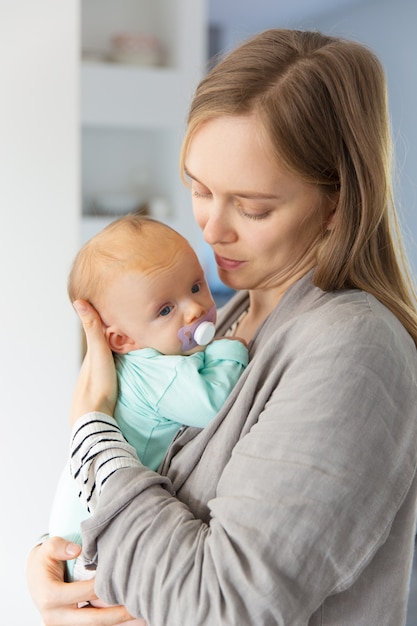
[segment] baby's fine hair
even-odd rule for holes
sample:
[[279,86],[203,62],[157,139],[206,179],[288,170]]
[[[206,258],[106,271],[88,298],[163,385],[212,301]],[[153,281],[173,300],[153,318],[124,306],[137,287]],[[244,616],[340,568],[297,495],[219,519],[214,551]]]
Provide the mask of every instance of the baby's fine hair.
[[68,294],[71,302],[80,299],[86,300],[94,305],[96,300],[108,286],[110,281],[129,269],[144,270],[158,261],[158,252],[166,241],[185,240],[180,234],[167,225],[152,218],[136,212],[124,216],[112,222],[84,245],[75,257],[68,279]]

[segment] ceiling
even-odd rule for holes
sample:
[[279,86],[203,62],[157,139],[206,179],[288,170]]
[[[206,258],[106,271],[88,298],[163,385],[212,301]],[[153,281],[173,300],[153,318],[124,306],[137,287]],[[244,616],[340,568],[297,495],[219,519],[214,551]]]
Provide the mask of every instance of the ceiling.
[[276,26],[290,26],[307,19],[320,15],[363,3],[363,0],[208,0],[209,19],[211,23],[231,26],[236,25],[249,24],[255,28],[267,25]]

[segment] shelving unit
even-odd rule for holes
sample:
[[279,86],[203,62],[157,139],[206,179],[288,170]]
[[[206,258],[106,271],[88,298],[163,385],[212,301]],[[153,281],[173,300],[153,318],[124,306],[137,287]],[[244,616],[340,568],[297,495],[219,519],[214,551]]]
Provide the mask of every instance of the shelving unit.
[[81,82],[82,106],[82,122],[85,127],[98,127],[164,129],[173,127],[184,117],[184,105],[183,98],[177,96],[185,87],[187,90],[187,79],[180,71],[170,68],[141,68],[112,64],[84,63],[82,67]]
[[[184,189],[179,176],[178,157],[185,126],[185,120],[192,92],[205,70],[207,45],[206,0],[82,0],[81,39],[83,58],[81,69],[82,181],[83,213],[82,241],[91,236],[117,214],[103,217],[97,209],[97,198],[107,194],[128,194],[137,196],[138,204],[149,202],[156,198],[163,198],[168,212],[162,218],[180,231],[194,244],[198,237],[191,210],[189,191]],[[155,35],[163,46],[163,58],[159,66],[151,66],[115,63],[108,60],[112,37],[116,34],[129,32]]]

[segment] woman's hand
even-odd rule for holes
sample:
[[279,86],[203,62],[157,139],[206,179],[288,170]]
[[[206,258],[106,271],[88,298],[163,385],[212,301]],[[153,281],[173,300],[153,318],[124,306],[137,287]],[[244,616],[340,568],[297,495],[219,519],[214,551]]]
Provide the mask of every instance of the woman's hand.
[[112,417],[117,397],[117,379],[113,355],[105,337],[102,321],[93,307],[87,301],[79,300],[72,303],[82,323],[86,338],[87,350],[81,369],[73,397],[71,412],[71,425],[84,414],[95,411],[100,411]]
[[[81,552],[81,547],[66,541],[58,537],[53,537],[31,551],[28,558],[26,572],[29,590],[33,600],[41,615],[45,626],[114,626],[128,621],[132,618],[124,607],[95,608],[87,607],[79,609],[78,604],[96,600],[97,596],[94,592],[94,580],[90,580],[71,583],[64,583],[64,561],[75,558]],[[146,626],[145,621],[142,626]]]

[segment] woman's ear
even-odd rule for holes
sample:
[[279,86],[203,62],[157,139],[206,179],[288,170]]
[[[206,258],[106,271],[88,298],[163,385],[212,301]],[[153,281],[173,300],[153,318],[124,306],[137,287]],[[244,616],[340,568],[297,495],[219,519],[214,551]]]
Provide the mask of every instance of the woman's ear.
[[326,223],[326,230],[330,232],[333,228],[336,215],[337,208],[339,200],[339,192],[336,192],[332,194],[332,195],[329,199],[330,204],[330,208]]
[[329,215],[327,219],[326,227],[326,231],[330,231],[333,229],[334,225],[335,217],[336,213],[336,209],[335,207]]
[[108,326],[105,330],[106,339],[112,351],[119,354],[125,354],[134,349],[134,341],[120,330],[112,326]]

